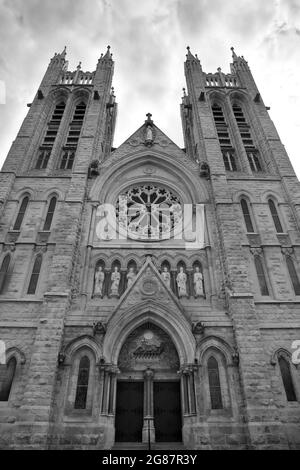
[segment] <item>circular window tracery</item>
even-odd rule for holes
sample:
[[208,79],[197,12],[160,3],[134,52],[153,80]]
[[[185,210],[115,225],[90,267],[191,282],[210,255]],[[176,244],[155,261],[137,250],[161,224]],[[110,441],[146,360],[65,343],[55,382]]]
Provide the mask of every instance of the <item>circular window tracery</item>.
[[142,185],[127,190],[119,196],[117,207],[117,215],[120,227],[127,230],[127,234],[130,238],[152,241],[171,238],[177,225],[181,224],[182,215],[180,201],[179,197],[167,189],[154,185]]

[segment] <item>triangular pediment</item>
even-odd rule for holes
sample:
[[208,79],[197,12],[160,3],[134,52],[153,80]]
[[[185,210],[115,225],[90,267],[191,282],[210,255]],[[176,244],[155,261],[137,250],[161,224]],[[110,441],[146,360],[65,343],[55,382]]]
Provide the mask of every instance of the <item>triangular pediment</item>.
[[174,159],[193,169],[197,169],[197,164],[177,145],[164,133],[155,125],[153,124],[151,128],[151,135],[152,139],[147,138],[147,126],[144,124],[138,129],[116,149],[110,155],[101,165],[102,169],[110,166],[116,162],[124,159],[127,155],[138,154],[148,154],[157,153],[169,155]]
[[115,309],[116,312],[125,309],[127,309],[131,306],[135,306],[140,303],[144,303],[148,301],[153,301],[158,302],[171,309],[175,309],[182,314],[184,314],[184,310],[181,304],[170,288],[166,285],[157,269],[154,265],[150,257],[148,257],[145,263],[137,275],[133,283],[124,293],[120,299],[118,304]]

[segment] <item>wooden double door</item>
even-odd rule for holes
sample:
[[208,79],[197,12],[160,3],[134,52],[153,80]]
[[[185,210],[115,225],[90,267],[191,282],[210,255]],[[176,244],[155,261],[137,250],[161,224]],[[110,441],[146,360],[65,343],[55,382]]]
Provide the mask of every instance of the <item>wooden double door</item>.
[[[142,432],[146,417],[144,412],[145,392],[144,381],[118,381],[117,386],[115,425],[115,442],[142,442]],[[180,395],[180,381],[153,381],[153,420],[156,442],[176,442],[182,440],[182,425]]]

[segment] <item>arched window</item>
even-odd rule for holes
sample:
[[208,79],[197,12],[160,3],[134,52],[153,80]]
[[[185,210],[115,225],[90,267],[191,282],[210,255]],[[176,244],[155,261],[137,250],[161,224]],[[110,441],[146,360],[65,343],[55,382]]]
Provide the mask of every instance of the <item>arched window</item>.
[[287,266],[289,273],[290,278],[294,289],[295,295],[300,295],[300,285],[299,278],[294,265],[293,261],[291,257],[287,256],[286,260]]
[[254,232],[254,228],[252,222],[250,213],[247,201],[245,199],[241,199],[241,201],[240,202],[244,218],[247,231],[248,232],[252,233]]
[[7,363],[6,365],[2,365],[0,371],[0,401],[8,401],[13,381],[15,373],[16,367],[17,362],[15,357],[11,357],[11,358]]
[[5,282],[7,278],[8,268],[9,270],[10,258],[10,254],[6,255],[2,262],[1,268],[0,271],[0,294],[2,294],[4,290],[5,286]]
[[269,207],[273,220],[276,230],[278,233],[282,233],[283,231],[281,223],[279,217],[277,209],[273,200],[269,198],[268,203]]
[[207,364],[209,385],[211,401],[211,409],[223,409],[220,381],[219,374],[219,369],[217,360],[212,356],[208,360]]
[[293,381],[290,368],[290,364],[288,360],[282,356],[279,356],[278,361],[282,378],[283,384],[285,389],[286,395],[288,401],[297,401],[297,399],[293,383]]
[[29,201],[29,197],[27,196],[26,195],[23,199],[19,209],[19,211],[14,225],[13,230],[20,230],[22,224],[26,211]]
[[42,255],[40,254],[36,256],[34,263],[30,280],[27,293],[30,294],[35,294],[39,277],[41,267],[42,263]]
[[232,147],[227,124],[226,124],[222,108],[219,105],[215,104],[212,107],[212,109],[213,115],[217,131],[219,142],[221,147]]
[[255,256],[254,259],[255,266],[261,294],[263,296],[268,296],[269,292],[267,283],[264,270],[262,261],[260,257],[261,256]]
[[77,148],[85,114],[86,110],[86,105],[83,101],[76,106],[74,113],[73,118],[70,124],[66,142],[63,150],[62,157],[60,163],[60,169],[72,169],[75,157],[75,152]]
[[237,168],[235,158],[232,152],[233,151],[222,151],[223,156],[223,160],[226,171],[237,171]]
[[90,365],[90,361],[87,356],[83,356],[80,361],[79,365],[78,378],[76,392],[74,408],[77,409],[85,409],[87,401],[87,395],[89,379]]
[[57,136],[58,131],[63,115],[65,108],[65,102],[60,102],[55,108],[51,119],[48,126],[43,142],[40,148],[36,164],[36,169],[44,169],[47,167],[48,163],[55,140]]
[[47,231],[50,230],[56,206],[57,200],[56,196],[52,197],[49,203],[48,209],[44,225],[43,230]]

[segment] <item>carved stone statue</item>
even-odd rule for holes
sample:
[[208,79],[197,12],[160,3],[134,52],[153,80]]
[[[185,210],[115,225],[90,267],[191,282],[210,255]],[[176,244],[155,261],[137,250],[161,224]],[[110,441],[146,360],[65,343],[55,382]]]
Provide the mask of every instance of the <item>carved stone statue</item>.
[[101,296],[102,298],[103,292],[103,285],[105,276],[102,266],[98,266],[96,269],[95,274],[94,294],[96,296]]
[[199,297],[204,295],[203,288],[203,276],[198,266],[196,266],[193,278],[193,282],[194,286],[195,297]]
[[121,276],[117,266],[115,266],[112,274],[111,277],[112,284],[111,285],[111,296],[115,297],[119,297],[119,288],[120,280]]
[[187,292],[186,288],[187,276],[184,272],[182,265],[176,279],[178,288],[179,297],[187,297]]
[[146,140],[148,141],[152,141],[153,139],[153,133],[152,128],[149,124],[146,129]]
[[161,276],[165,284],[170,288],[170,284],[171,280],[170,272],[168,270],[167,266],[164,266],[162,271]]
[[129,288],[133,283],[136,277],[136,274],[133,267],[130,267],[126,277],[127,277],[127,288]]

